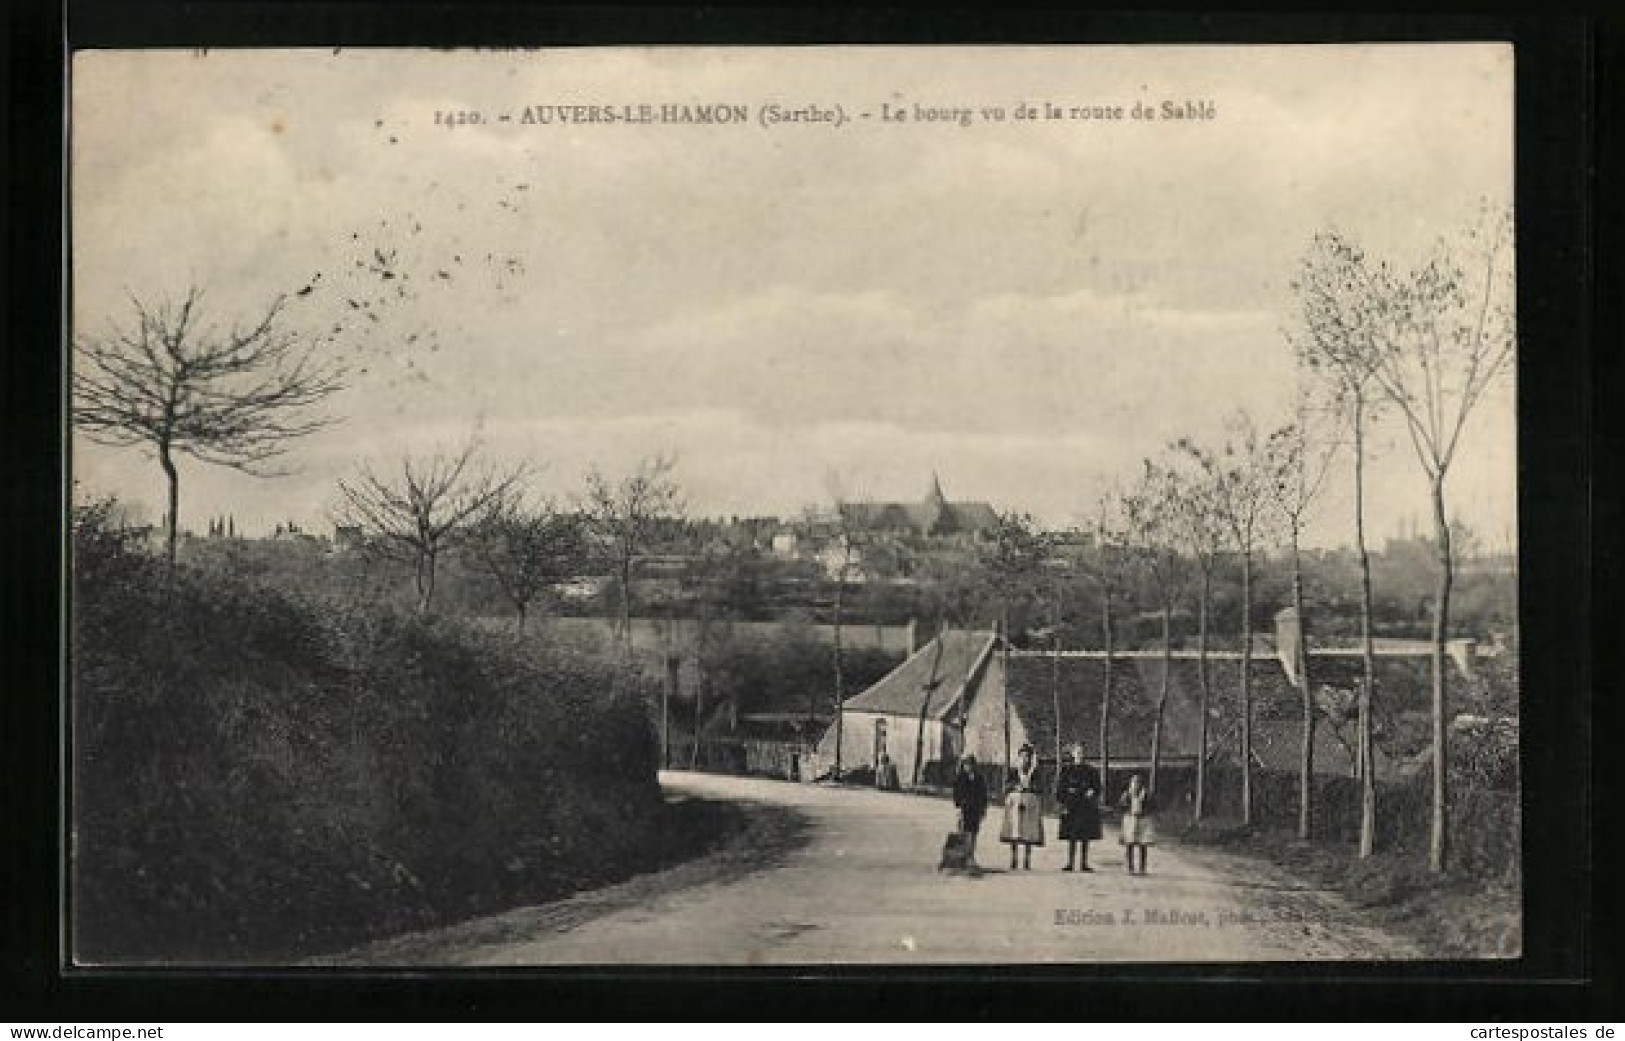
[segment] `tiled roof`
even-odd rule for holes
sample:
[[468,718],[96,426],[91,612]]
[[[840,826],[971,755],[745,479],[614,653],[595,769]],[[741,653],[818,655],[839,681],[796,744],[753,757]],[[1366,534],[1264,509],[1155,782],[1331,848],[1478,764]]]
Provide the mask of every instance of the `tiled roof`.
[[[1114,656],[1112,667],[1111,755],[1115,758],[1149,757],[1163,669],[1161,654]],[[1098,754],[1099,713],[1105,685],[1106,662],[1103,654],[1061,656],[1059,683],[1062,743],[1081,742],[1091,755]],[[1162,755],[1170,757],[1195,757],[1200,746],[1201,690],[1198,659],[1188,651],[1177,651],[1170,660],[1168,699],[1164,710]],[[1042,753],[1051,752],[1055,738],[1052,678],[1056,663],[1049,655],[1017,654],[1010,661],[1010,698],[1031,740]],[[1301,719],[1301,699],[1276,657],[1254,657],[1249,673],[1256,749],[1259,733],[1271,726],[1295,733]],[[1209,655],[1209,755],[1223,758],[1226,743],[1231,743],[1241,663],[1239,655]],[[1336,764],[1336,752],[1327,749],[1322,762]],[[1334,740],[1328,733],[1321,734],[1321,741]]]
[[[1056,731],[1055,691],[1060,695],[1060,735],[1063,745],[1081,742],[1092,757],[1099,754],[1099,718],[1106,685],[1107,669],[1105,658],[1062,657],[1058,663],[1050,657],[1019,655],[1010,658],[1008,682],[1011,707],[1040,755],[1054,754]],[[1135,660],[1118,657],[1111,662],[1112,699],[1110,732],[1111,754],[1115,757],[1142,757],[1149,754],[1155,715],[1156,687],[1146,688],[1147,675]],[[1171,691],[1165,722],[1163,753],[1172,756],[1194,754],[1195,740],[1186,741],[1171,724],[1182,716]]]
[[[1378,654],[1374,655],[1374,683],[1373,698],[1378,705],[1401,711],[1427,708],[1431,695],[1431,661],[1427,655],[1411,653],[1401,654]],[[1335,653],[1311,653],[1310,678],[1315,687],[1328,687],[1352,692],[1358,690],[1363,678],[1363,657],[1358,653],[1339,652]],[[1459,684],[1464,678],[1459,666],[1451,666],[1450,682]]]
[[951,502],[944,505],[947,523],[946,527],[952,530],[962,531],[985,530],[994,528],[998,523],[998,515],[991,505],[985,502]]
[[920,716],[923,701],[928,701],[925,711],[932,718],[940,718],[947,714],[969,681],[973,687],[985,670],[986,659],[994,644],[994,634],[984,631],[948,630],[928,642],[913,655],[867,690],[845,701],[845,709],[897,715]]
[[[1255,764],[1267,770],[1295,774],[1301,767],[1302,741],[1302,715],[1296,719],[1255,720],[1250,738]],[[1340,731],[1322,719],[1316,726],[1314,769],[1318,775],[1351,776],[1355,754],[1353,726],[1349,726]],[[1214,759],[1234,763],[1240,756],[1232,728],[1226,731],[1224,740],[1212,750]],[[1398,767],[1379,745],[1374,745],[1373,751],[1379,777],[1390,775]]]
[[[1080,742],[1092,757],[1098,754],[1100,709],[1106,685],[1107,662],[1103,653],[1067,653],[1057,659],[1044,653],[1016,652],[1009,657],[1007,684],[1011,707],[1040,755],[1050,755],[1056,743],[1056,692],[1059,696],[1059,731],[1063,745]],[[931,718],[959,719],[957,710],[976,697],[1000,697],[1001,691],[984,683],[987,659],[999,651],[994,633],[949,631],[927,645],[873,687],[846,702],[848,709],[918,717],[927,682],[937,680],[926,710]],[[1302,697],[1277,657],[1255,655],[1249,669],[1253,758],[1266,769],[1287,772],[1298,770],[1302,737]],[[1115,759],[1149,758],[1165,660],[1159,653],[1116,654],[1112,660],[1111,756]],[[1182,648],[1171,655],[1161,754],[1169,758],[1194,758],[1199,752],[1201,688],[1197,655]],[[1215,652],[1208,656],[1209,714],[1208,753],[1215,762],[1236,762],[1239,750],[1237,700],[1242,659],[1234,652]],[[1376,656],[1377,706],[1407,712],[1427,704],[1430,665],[1426,658],[1410,654]],[[1348,776],[1351,772],[1352,721],[1327,719],[1327,699],[1317,695],[1316,773]],[[1352,690],[1358,683],[1362,662],[1357,654],[1313,655],[1312,674],[1318,692]],[[1379,747],[1375,751],[1379,776],[1399,768]]]
[[933,503],[928,501],[920,503],[857,502],[843,504],[840,508],[844,517],[859,527],[874,529],[910,529],[922,532],[965,533],[993,528],[997,523],[997,514],[989,503],[981,502],[953,502]]

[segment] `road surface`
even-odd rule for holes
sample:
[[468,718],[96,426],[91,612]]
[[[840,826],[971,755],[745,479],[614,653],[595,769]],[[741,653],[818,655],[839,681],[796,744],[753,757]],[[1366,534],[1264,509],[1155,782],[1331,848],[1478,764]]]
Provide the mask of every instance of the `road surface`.
[[750,965],[1332,960],[1421,958],[1424,954],[1408,941],[1367,925],[1338,897],[1245,858],[1168,842],[1153,849],[1147,876],[1127,875],[1113,830],[1093,846],[1092,873],[1064,873],[1065,850],[1054,841],[1055,820],[1045,822],[1051,845],[1035,850],[1032,871],[1009,872],[1007,849],[996,841],[998,813],[992,809],[977,852],[987,871],[977,876],[942,874],[934,868],[953,809],[944,801],[909,795],[670,771],[661,777],[670,796],[731,800],[747,807],[752,823],[729,851],[550,905],[517,910],[444,929],[397,938],[325,962],[351,964],[502,966],[598,964]]

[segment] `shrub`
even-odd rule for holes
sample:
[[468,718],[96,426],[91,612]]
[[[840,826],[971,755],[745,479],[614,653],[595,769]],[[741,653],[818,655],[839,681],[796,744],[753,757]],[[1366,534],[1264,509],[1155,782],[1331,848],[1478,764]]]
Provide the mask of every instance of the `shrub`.
[[635,678],[600,659],[554,652],[448,621],[277,591],[215,572],[180,569],[171,577],[92,510],[76,515],[73,620],[73,936],[76,955],[90,962],[272,960],[352,943],[361,938],[570,891],[646,857],[662,823],[648,692]]

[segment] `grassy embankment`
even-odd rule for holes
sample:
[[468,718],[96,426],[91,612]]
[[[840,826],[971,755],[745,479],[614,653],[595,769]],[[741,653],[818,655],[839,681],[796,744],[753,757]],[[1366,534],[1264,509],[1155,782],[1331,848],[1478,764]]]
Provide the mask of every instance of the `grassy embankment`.
[[82,963],[283,963],[379,937],[561,896],[685,859],[713,846],[737,820],[719,806],[665,804],[656,779],[657,751],[646,683],[599,656],[550,649],[455,622],[296,594],[185,567],[167,579],[160,562],[131,549],[91,511],[78,519],[73,613],[72,948]]

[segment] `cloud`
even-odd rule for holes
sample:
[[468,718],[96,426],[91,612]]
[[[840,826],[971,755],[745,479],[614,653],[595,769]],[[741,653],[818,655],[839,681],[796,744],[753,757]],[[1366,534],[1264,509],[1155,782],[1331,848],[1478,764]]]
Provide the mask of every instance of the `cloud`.
[[[618,469],[663,446],[680,449],[697,504],[750,513],[818,497],[826,470],[861,473],[879,497],[914,495],[934,467],[957,493],[1065,517],[1088,501],[1093,489],[1176,435],[1210,436],[1233,408],[1278,415],[1291,388],[1289,277],[1312,232],[1337,225],[1381,251],[1413,249],[1460,220],[1480,195],[1511,195],[1511,75],[1505,47],[1296,48],[805,48],[783,51],[634,48],[519,52],[164,52],[79,54],[74,62],[74,301],[81,330],[123,315],[126,291],[174,294],[201,280],[224,317],[326,276],[289,315],[351,366],[351,387],[331,404],[345,425],[299,446],[304,474],[268,484],[194,467],[188,478],[198,508],[317,509],[354,458],[453,437],[479,424],[494,450],[550,460],[547,479],[566,489],[592,461]],[[542,104],[728,101],[847,106],[849,126],[782,128],[435,126],[435,112]],[[962,126],[877,123],[878,107],[1123,103],[1212,98],[1220,114],[1212,123],[1017,121]],[[1512,431],[1507,411],[1463,457],[1463,501],[1510,502],[1500,448]],[[348,301],[369,288],[354,265],[374,248],[389,250],[414,287],[360,316]],[[89,453],[85,472],[114,486],[148,487],[148,465],[132,454]]]

